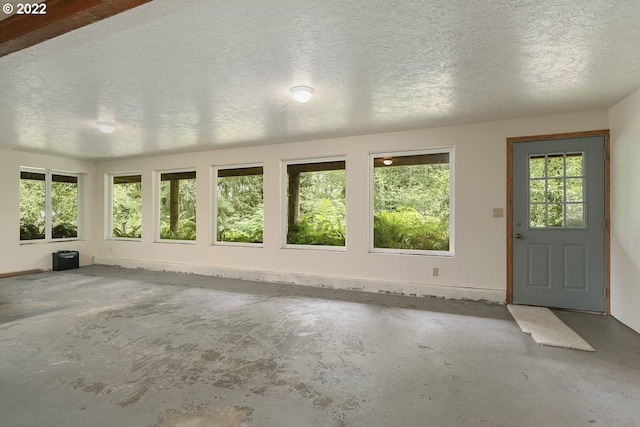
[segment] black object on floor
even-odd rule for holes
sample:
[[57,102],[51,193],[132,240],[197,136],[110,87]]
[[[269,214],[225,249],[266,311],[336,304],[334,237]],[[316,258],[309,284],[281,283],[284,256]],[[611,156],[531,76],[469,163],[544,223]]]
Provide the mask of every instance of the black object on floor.
[[71,269],[75,269],[79,268],[79,252],[71,250],[60,250],[53,253],[53,271],[59,271]]

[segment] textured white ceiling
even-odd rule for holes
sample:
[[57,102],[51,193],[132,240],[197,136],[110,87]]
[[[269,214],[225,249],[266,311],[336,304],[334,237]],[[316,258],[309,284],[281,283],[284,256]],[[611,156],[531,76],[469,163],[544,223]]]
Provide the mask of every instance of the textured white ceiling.
[[[59,154],[76,158],[101,159],[283,142],[607,108],[640,87],[640,1],[585,1],[449,0],[435,1],[381,0],[377,1],[247,0],[155,1],[0,59],[0,148]],[[296,104],[288,90],[298,83],[315,87],[315,96],[308,104]],[[111,136],[98,132],[96,121],[114,121],[119,127]]]

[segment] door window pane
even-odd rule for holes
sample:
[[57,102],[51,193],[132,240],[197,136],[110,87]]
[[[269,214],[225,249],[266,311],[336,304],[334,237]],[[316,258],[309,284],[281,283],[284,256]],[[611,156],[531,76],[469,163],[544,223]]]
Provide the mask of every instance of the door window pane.
[[542,178],[546,177],[545,167],[546,159],[543,155],[542,157],[531,157],[529,164],[529,170],[530,178]]
[[550,203],[564,203],[564,179],[547,179],[547,201]]
[[564,227],[564,205],[560,204],[548,204],[547,223],[547,227]]
[[584,215],[584,204],[580,203],[572,203],[566,205],[566,227],[571,228],[585,228]]
[[547,222],[546,215],[546,204],[533,204],[533,202],[530,206],[530,221],[531,227],[545,227]]
[[564,155],[548,155],[547,158],[547,166],[546,177],[560,177],[564,176]]
[[579,154],[566,154],[566,167],[567,173],[565,174],[569,177],[580,177],[584,176],[583,171],[583,158],[582,154],[578,153]]
[[546,181],[543,179],[536,179],[530,181],[530,203],[544,203],[546,195],[545,187]]
[[584,178],[571,178],[566,180],[566,188],[567,186],[566,192],[567,202],[582,202],[584,199],[583,192],[583,188]]

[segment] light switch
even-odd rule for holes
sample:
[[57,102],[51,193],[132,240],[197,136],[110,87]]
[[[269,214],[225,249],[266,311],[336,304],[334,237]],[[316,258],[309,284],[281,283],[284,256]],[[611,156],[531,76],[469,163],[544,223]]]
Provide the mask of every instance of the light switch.
[[504,216],[504,212],[503,208],[493,208],[493,217],[496,218],[501,218]]

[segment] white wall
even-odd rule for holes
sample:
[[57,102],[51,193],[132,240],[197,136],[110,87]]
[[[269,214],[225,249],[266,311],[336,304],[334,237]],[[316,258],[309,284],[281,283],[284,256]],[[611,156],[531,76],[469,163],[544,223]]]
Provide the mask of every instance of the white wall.
[[[69,249],[80,251],[80,265],[87,265],[93,263],[94,244],[95,240],[92,235],[95,226],[94,221],[96,217],[94,208],[95,186],[95,163],[43,155],[4,150],[0,150],[0,180],[2,184],[0,191],[2,202],[0,206],[0,273],[8,273],[36,269],[52,269],[52,252]],[[20,167],[42,168],[60,171],[81,173],[81,198],[85,201],[80,219],[81,227],[80,240],[67,242],[43,243],[21,243],[19,237],[19,189]]]
[[611,213],[611,307],[612,315],[640,333],[640,89],[610,109],[609,115],[611,134]]
[[[257,147],[232,149],[139,159],[104,162],[97,165],[96,207],[103,221],[96,222],[96,262],[100,263],[200,273],[244,278],[362,289],[376,292],[381,290],[411,294],[504,301],[506,286],[506,219],[492,217],[492,208],[506,208],[506,137],[582,131],[609,128],[607,111],[595,112],[496,122]],[[416,149],[443,146],[455,146],[455,258],[368,253],[368,166],[370,152]],[[281,160],[344,155],[347,161],[347,252],[337,252],[281,248]],[[264,183],[265,217],[264,248],[212,246],[210,240],[212,218],[210,214],[212,187],[211,166],[258,162],[264,163]],[[156,243],[155,170],[190,167],[197,169],[198,183],[197,240],[196,244]],[[143,176],[143,238],[141,242],[108,241],[107,182],[105,174],[140,170]],[[433,267],[439,267],[439,277],[432,277]]]

